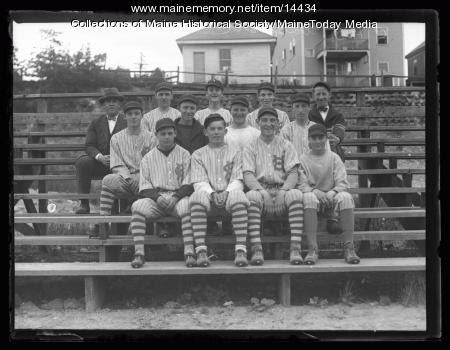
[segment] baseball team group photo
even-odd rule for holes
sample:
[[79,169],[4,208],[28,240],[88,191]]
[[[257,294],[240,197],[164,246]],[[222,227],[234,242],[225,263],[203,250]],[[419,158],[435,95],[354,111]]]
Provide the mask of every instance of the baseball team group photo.
[[[425,30],[420,23],[378,23],[377,29],[303,29],[294,31],[276,27],[266,31],[251,29],[154,29],[155,47],[147,50],[129,36],[132,29],[103,29],[88,39],[88,29],[57,25],[14,23],[13,170],[14,221],[15,319],[16,329],[41,328],[175,329],[328,329],[426,330],[425,131]],[[85,46],[74,53],[68,48],[77,41],[102,44],[94,50]],[[123,43],[133,59],[118,47],[105,48],[113,30],[116,36],[110,43]],[[39,34],[42,46],[31,53],[32,40],[37,43]],[[81,322],[86,311],[91,321]],[[243,317],[251,322],[242,328]]]

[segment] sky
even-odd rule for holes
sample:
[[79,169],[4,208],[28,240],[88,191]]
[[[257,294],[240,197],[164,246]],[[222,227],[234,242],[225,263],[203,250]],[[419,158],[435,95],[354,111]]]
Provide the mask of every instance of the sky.
[[[164,71],[177,70],[178,65],[183,70],[182,55],[176,43],[176,39],[200,29],[200,28],[89,28],[72,27],[69,23],[24,23],[18,24],[13,21],[13,46],[18,49],[17,53],[19,60],[26,60],[35,53],[48,46],[48,42],[42,38],[41,29],[52,29],[61,33],[59,39],[67,50],[74,52],[81,48],[89,46],[93,54],[100,53],[107,53],[106,68],[114,69],[118,67],[134,70],[138,70],[141,54],[143,55],[143,70],[152,70],[158,67]],[[405,55],[425,40],[425,25],[421,23],[405,23],[404,28]],[[261,29],[261,31],[271,34],[271,29]],[[407,74],[405,59],[405,75]]]

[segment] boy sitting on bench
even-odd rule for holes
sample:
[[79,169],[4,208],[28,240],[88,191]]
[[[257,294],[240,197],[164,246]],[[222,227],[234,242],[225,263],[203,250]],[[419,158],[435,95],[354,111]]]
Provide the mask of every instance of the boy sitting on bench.
[[327,232],[337,234],[343,233],[344,245],[344,257],[346,262],[350,264],[358,264],[360,259],[355,252],[353,243],[354,223],[354,203],[352,195],[347,192],[349,185],[344,164],[338,155],[326,148],[327,136],[327,128],[321,124],[315,124],[308,129],[308,136],[310,151],[300,156],[300,183],[298,187],[303,193],[304,213],[305,233],[307,237],[308,251],[304,263],[310,265],[316,264],[318,257],[317,231],[318,225],[318,214],[328,210],[333,211],[340,220],[340,226],[334,221],[328,221],[327,226]]

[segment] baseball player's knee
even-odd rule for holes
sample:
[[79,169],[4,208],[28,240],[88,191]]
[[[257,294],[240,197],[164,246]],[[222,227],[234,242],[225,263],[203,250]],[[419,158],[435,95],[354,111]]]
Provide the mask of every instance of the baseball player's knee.
[[304,209],[315,209],[317,210],[319,206],[319,201],[313,192],[306,192],[308,193],[303,193],[303,199]]
[[338,193],[337,193],[335,197],[334,198],[335,205],[337,206],[338,211],[344,210],[347,209],[352,209],[355,207],[354,200],[351,194],[347,192],[343,191]]
[[288,208],[292,203],[297,202],[303,203],[303,195],[301,191],[297,189],[291,189],[287,191],[285,197],[285,203]]
[[176,214],[179,217],[183,217],[190,214],[190,202],[188,197],[185,197],[178,201],[175,208]]
[[247,199],[251,202],[258,204],[262,204],[263,200],[263,198],[260,192],[255,190],[251,190],[246,193],[246,195]]
[[208,193],[204,191],[195,191],[191,196],[189,200],[190,204],[190,206],[197,204],[202,206],[209,210],[210,206],[210,199]]
[[131,209],[132,211],[132,215],[136,213],[139,213],[143,215],[147,218],[150,218],[155,215],[154,210],[156,204],[152,199],[148,198],[142,198],[144,199],[139,199],[135,201],[132,205]]
[[230,191],[227,198],[226,205],[226,211],[230,211],[233,206],[237,204],[241,204],[245,206],[247,208],[250,204],[250,203],[243,191]]
[[106,187],[112,189],[116,189],[120,187],[120,179],[121,179],[120,175],[116,174],[109,174],[105,176],[102,181],[102,187]]

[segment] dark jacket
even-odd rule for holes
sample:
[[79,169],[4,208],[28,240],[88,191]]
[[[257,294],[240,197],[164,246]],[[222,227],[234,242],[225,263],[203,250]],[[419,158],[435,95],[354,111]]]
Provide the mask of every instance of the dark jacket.
[[176,129],[177,134],[175,140],[176,143],[187,150],[191,154],[196,150],[207,145],[209,141],[207,136],[204,133],[204,129],[202,125],[195,119],[192,125],[190,126],[180,124],[181,116],[174,121]]
[[123,114],[119,113],[117,118],[115,127],[112,134],[110,133],[107,118],[107,116],[105,115],[100,116],[92,121],[89,125],[87,132],[85,144],[85,151],[87,155],[93,158],[99,153],[106,155],[110,155],[110,140],[112,135],[126,128],[127,124]]
[[[322,117],[315,104],[309,114],[309,120],[314,122],[326,126],[327,130],[337,136],[340,140],[341,143],[345,136],[345,130],[346,124],[345,120],[343,116],[339,111],[335,110],[331,104],[329,104],[329,110],[324,121]],[[344,152],[339,143],[334,149],[332,148],[333,151],[338,154],[344,162]],[[341,125],[345,128],[332,128],[337,124]]]

